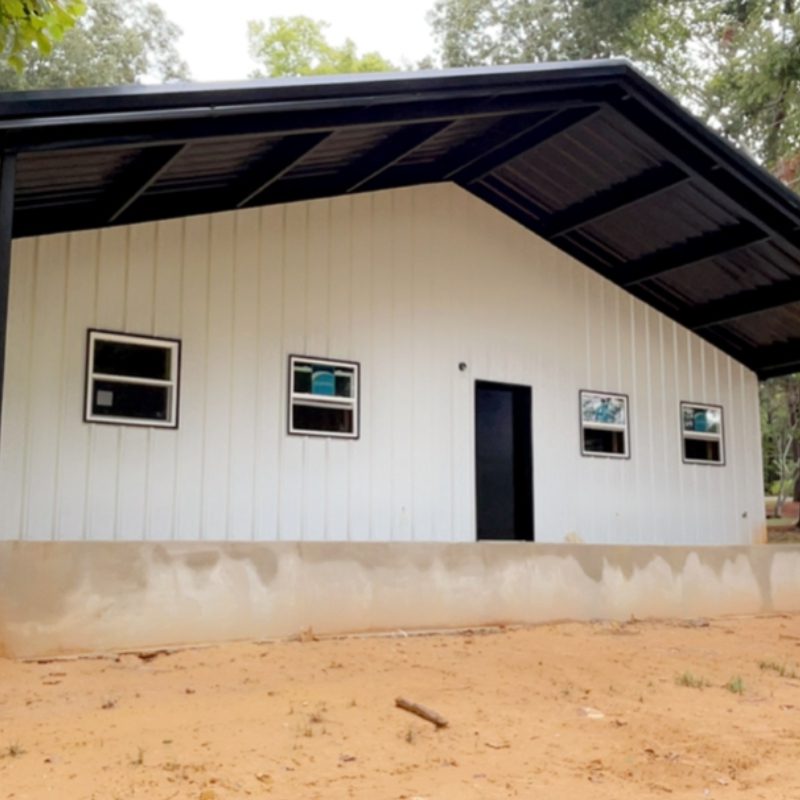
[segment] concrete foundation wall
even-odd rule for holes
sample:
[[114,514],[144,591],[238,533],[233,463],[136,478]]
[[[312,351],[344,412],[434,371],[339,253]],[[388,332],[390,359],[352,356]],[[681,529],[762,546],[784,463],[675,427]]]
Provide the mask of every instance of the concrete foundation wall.
[[800,547],[644,547],[494,543],[445,544],[371,543],[65,543],[0,542],[0,653],[13,658],[290,635],[310,626],[318,633],[454,627],[499,623],[529,623],[568,618],[689,617],[773,611],[800,611]]

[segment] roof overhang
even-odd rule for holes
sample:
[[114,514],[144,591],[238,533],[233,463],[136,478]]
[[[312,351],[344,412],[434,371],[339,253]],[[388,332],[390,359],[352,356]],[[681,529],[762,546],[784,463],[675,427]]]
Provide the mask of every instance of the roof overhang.
[[377,75],[361,75],[209,85],[182,85],[0,94],[0,148],[15,161],[13,236],[19,237],[108,226],[441,181],[455,182],[767,378],[800,370],[800,199],[746,156],[731,147],[622,60]]

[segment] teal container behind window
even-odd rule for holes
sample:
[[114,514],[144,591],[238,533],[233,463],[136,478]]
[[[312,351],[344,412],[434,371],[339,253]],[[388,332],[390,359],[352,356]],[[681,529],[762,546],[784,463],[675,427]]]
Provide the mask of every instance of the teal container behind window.
[[312,394],[316,395],[335,396],[335,377],[332,369],[326,368],[315,367],[312,374]]

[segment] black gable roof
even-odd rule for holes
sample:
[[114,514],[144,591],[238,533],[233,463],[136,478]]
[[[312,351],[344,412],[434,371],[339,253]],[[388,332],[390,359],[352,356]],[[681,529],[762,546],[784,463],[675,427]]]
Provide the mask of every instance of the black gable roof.
[[0,94],[0,147],[15,163],[13,236],[18,237],[114,225],[440,181],[455,182],[766,377],[800,370],[800,199],[751,160],[726,143],[623,61],[599,61],[377,75],[361,75],[209,85],[182,85]]

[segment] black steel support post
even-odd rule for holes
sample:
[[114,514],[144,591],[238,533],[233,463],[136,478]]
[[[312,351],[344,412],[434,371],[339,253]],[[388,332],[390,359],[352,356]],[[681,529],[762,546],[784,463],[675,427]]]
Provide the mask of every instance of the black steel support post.
[[[2,418],[7,323],[8,317],[12,235],[16,158],[16,153],[3,152],[0,156],[0,422]],[[0,426],[0,443],[2,439],[2,430]]]

